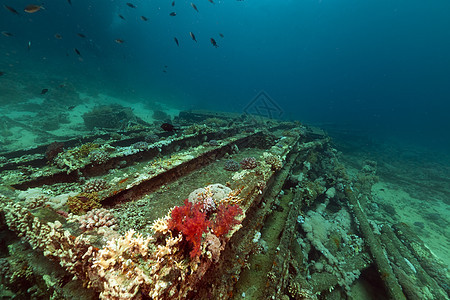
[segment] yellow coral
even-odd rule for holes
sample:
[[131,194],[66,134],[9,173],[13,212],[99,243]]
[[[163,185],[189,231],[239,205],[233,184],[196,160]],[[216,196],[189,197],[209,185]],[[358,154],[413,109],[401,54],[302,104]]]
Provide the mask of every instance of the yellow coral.
[[[137,293],[140,287],[144,282],[149,283],[150,279],[138,265],[138,258],[147,258],[149,253],[149,244],[152,240],[152,237],[145,238],[139,233],[137,233],[133,230],[129,230],[125,235],[108,241],[105,247],[99,250],[93,261],[93,267],[98,273],[104,284],[100,297],[104,299],[132,299]],[[116,289],[119,285],[120,289]]]
[[67,203],[69,210],[75,214],[83,214],[92,209],[101,207],[97,191],[92,193],[81,193],[75,196],[69,196]]
[[79,158],[87,157],[90,153],[91,152],[96,149],[99,148],[99,144],[91,143],[90,142],[82,145],[78,148],[76,152],[76,156],[81,157]]
[[271,166],[271,169],[275,171],[279,170],[282,168],[283,164],[281,159],[278,155],[274,155],[270,153],[264,152],[263,155],[264,162]]
[[169,230],[168,226],[168,222],[170,218],[170,211],[169,214],[166,216],[162,218],[157,218],[159,219],[155,220],[151,226],[151,227],[155,232],[157,234],[167,234]]
[[238,196],[242,191],[244,188],[244,186],[240,187],[242,188],[238,188],[230,192],[226,198],[220,200],[219,203],[219,204],[224,203],[222,204],[227,204],[232,205],[241,204],[243,200],[242,198]]

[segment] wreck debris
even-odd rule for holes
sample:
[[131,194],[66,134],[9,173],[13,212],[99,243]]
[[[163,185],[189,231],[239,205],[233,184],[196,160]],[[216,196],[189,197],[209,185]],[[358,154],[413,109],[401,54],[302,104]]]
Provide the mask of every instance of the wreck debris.
[[[66,141],[50,164],[44,163],[45,147],[23,155],[8,154],[0,174],[10,188],[2,188],[0,206],[1,224],[14,232],[34,249],[59,264],[61,273],[75,279],[79,292],[88,291],[103,299],[137,299],[144,296],[153,299],[227,299],[242,293],[260,299],[274,298],[313,299],[337,293],[351,294],[353,283],[376,270],[380,284],[384,284],[392,297],[426,295],[438,299],[445,294],[445,273],[432,274],[434,262],[423,255],[425,247],[400,224],[374,232],[358,199],[367,192],[374,172],[358,177],[367,184],[356,184],[346,172],[328,138],[318,130],[311,130],[297,123],[271,121],[271,125],[260,128],[247,121],[218,123],[214,114],[208,118],[204,112],[183,112],[177,121],[180,125],[180,134],[150,136],[144,131],[120,140],[111,134],[77,143]],[[48,291],[63,300],[67,281],[60,277],[57,287]],[[228,159],[238,162],[235,169],[225,172],[222,167]],[[192,119],[209,119],[208,125],[194,123]],[[45,274],[36,272],[29,276],[48,278]],[[412,279],[417,272],[426,273],[424,277]],[[425,286],[432,286],[434,291],[426,292]],[[254,282],[255,274],[264,280]],[[410,239],[409,247],[401,242]],[[386,248],[390,258],[383,256]],[[38,287],[40,294],[48,292]]]

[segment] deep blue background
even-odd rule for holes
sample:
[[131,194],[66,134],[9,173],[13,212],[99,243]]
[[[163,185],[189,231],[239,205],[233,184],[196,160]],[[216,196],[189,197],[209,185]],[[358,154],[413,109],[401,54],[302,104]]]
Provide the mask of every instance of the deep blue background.
[[[45,9],[34,14],[27,14],[22,11],[28,2],[21,0],[0,1],[15,8],[21,13],[18,17],[2,7],[0,11],[0,30],[14,33],[13,37],[0,36],[0,70],[10,72],[4,53],[14,51],[15,59],[21,62],[21,69],[42,72],[43,76],[65,77],[94,89],[134,101],[166,101],[182,109],[205,108],[241,112],[259,91],[264,89],[283,110],[283,118],[319,123],[332,123],[361,129],[370,134],[418,141],[446,147],[450,146],[449,130],[450,92],[450,2],[442,0],[425,2],[416,0],[394,1],[319,0],[273,1],[264,0],[222,1],[193,0],[199,10],[199,14],[185,1],[176,0],[173,8],[170,0],[130,1],[136,5],[136,10],[125,5],[126,1],[80,0],[44,2]],[[79,49],[84,58],[80,62],[73,48]],[[212,36],[220,46],[216,49],[209,43]],[[198,44],[190,39],[190,30],[197,36]],[[54,39],[55,32],[63,35],[63,40]],[[31,52],[26,49],[27,41],[32,41]],[[149,18],[148,23],[140,20],[141,14]],[[125,40],[123,44],[114,43],[117,38]],[[85,33],[86,39],[78,37],[76,33]],[[178,13],[175,17],[168,16],[171,11]],[[174,37],[178,38],[180,46],[175,45]],[[125,21],[119,18],[118,13],[126,17]]]

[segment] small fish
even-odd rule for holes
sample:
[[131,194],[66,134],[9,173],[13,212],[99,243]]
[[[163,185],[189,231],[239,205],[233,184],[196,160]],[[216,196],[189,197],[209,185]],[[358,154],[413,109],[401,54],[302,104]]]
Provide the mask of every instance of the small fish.
[[131,8],[135,8],[137,7],[133,4],[131,3],[127,3],[125,4]]
[[70,5],[72,5],[72,4],[71,0],[67,0]]
[[192,7],[193,8],[198,12],[199,12],[195,4],[191,2],[190,4]]
[[117,15],[123,20],[125,20],[125,19],[121,14]]
[[2,30],[1,34],[7,37],[11,37],[13,34],[9,32],[3,31]]
[[139,17],[142,19],[140,20],[147,21],[148,21],[148,18],[144,16]]
[[46,89],[42,89],[41,94],[42,95],[46,94],[48,91],[48,89],[44,88]]
[[5,9],[6,9],[15,14],[19,15],[18,11],[16,10],[12,7],[5,5],[4,4]]
[[66,109],[70,110],[72,110],[77,106],[75,105],[71,105],[73,106],[70,106]]
[[34,13],[42,9],[44,9],[44,7],[39,5],[31,4],[25,7],[24,11],[28,13]]
[[171,5],[172,5],[173,8],[175,5],[175,1],[173,1]]
[[176,16],[176,12],[172,12],[168,15],[172,16]]
[[218,46],[214,38],[210,38],[211,43],[214,47],[218,48]]
[[114,41],[119,44],[125,43],[124,42],[124,40],[120,39],[115,39]]
[[82,56],[80,52],[77,48],[74,48],[74,50],[78,56],[79,54],[80,58]]
[[221,33],[219,33],[219,36],[222,38],[224,38],[224,35]]
[[197,41],[195,35],[191,32],[189,32],[190,35],[193,41],[194,40],[196,43]]
[[215,4],[213,1],[214,0],[208,0],[210,3]]
[[57,39],[62,39],[62,35],[57,33],[53,36]]
[[161,127],[164,131],[171,132],[172,132],[176,130],[175,126],[171,125],[173,124],[167,123],[163,123],[161,126]]
[[5,72],[0,71],[0,76],[2,76],[6,73]]
[[86,36],[85,35],[81,33],[77,33],[78,36],[82,38],[86,38]]
[[174,36],[174,40],[177,45],[178,46],[179,46],[179,42],[177,38],[175,37]]
[[30,40],[27,45],[28,50],[30,50],[31,46],[31,45],[32,44]]

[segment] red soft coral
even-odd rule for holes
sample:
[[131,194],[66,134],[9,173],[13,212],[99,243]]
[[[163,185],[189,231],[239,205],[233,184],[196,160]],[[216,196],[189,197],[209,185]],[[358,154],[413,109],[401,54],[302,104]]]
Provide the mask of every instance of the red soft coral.
[[219,237],[225,234],[235,225],[239,224],[241,222],[234,218],[242,213],[242,209],[237,205],[221,204],[217,207],[217,213],[212,229],[215,235]]
[[207,229],[210,224],[209,220],[206,219],[206,212],[201,212],[203,205],[200,201],[194,205],[186,199],[183,206],[176,207],[172,210],[171,217],[168,225],[170,230],[174,230],[178,231],[182,233],[186,240],[192,244],[193,248],[190,253],[191,258],[194,258],[200,255],[200,251],[202,234],[207,231]]

